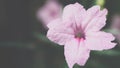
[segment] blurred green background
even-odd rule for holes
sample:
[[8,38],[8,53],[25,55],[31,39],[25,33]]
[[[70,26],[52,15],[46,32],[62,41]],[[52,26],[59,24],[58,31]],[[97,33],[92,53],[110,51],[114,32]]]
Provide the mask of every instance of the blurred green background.
[[[44,5],[46,0],[0,0],[0,43],[0,68],[68,68],[64,57],[64,53],[63,46],[60,46],[54,43],[53,43],[46,38],[46,34],[47,30],[43,27],[41,22],[36,19],[36,13],[37,9]],[[118,38],[114,41],[118,43],[118,44],[116,47],[110,50],[104,51],[92,51],[90,55],[91,55],[88,61],[84,67],[81,67],[77,65],[74,66],[74,68],[120,68],[120,52],[119,37],[116,37]],[[112,22],[113,16],[117,14],[119,17],[120,11],[120,0],[59,0],[60,3],[64,6],[68,4],[78,2],[83,5],[84,5],[86,9],[89,8],[94,5],[99,5],[103,8],[107,8],[109,11],[108,17],[107,24],[103,30],[111,32],[113,32],[111,28],[110,29]],[[117,25],[120,25],[120,21],[119,24]]]

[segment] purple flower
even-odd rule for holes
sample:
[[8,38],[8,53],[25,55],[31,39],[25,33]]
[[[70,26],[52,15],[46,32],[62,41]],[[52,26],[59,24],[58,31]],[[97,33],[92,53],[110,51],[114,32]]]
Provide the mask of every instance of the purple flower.
[[113,35],[112,34],[101,31],[100,31],[102,27],[104,27],[106,23],[106,19],[107,11],[106,9],[100,10],[100,6],[94,6],[90,8],[87,10],[85,10],[83,6],[78,3],[74,3],[76,4],[71,4],[66,6],[63,10],[63,13],[61,17],[55,20],[51,21],[52,22],[48,24],[49,31],[48,29],[47,37],[52,41],[59,44],[60,45],[64,45],[64,52],[65,58],[68,64],[69,68],[72,68],[75,63],[76,65],[76,63],[82,66],[85,65],[86,61],[88,60],[89,56],[91,50],[100,50],[98,51],[110,49],[114,47],[115,47],[116,43],[110,42],[113,41],[115,39]]
[[52,2],[52,0],[48,0],[44,6],[38,10],[37,14],[37,18],[42,21],[44,26],[46,27],[47,24],[51,21],[55,19],[60,17],[61,13],[62,7],[58,2],[53,0]]

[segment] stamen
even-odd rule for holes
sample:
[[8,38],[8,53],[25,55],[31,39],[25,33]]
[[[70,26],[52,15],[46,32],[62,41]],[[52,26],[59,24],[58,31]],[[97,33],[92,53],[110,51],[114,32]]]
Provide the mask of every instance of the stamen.
[[76,32],[75,38],[81,38],[85,39],[84,33],[80,32],[78,32],[77,34]]

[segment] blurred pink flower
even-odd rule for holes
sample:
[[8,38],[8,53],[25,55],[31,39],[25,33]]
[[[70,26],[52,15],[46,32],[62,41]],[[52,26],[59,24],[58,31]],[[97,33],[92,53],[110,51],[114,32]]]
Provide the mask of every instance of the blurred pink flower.
[[112,18],[112,23],[111,28],[120,30],[120,15],[119,14],[115,14]]
[[115,36],[118,42],[120,43],[120,14],[115,14],[114,16],[113,14],[111,21],[112,19],[111,27],[111,31]]
[[47,27],[45,26],[51,21],[59,17],[60,17],[62,8],[61,4],[58,3],[57,0],[48,0],[44,6],[37,11],[37,18],[43,22],[43,26]]
[[100,30],[101,28],[105,26],[106,22],[105,23],[106,19],[107,11],[106,9],[102,10],[101,11],[99,6],[94,6],[87,10],[84,9],[83,6],[78,3],[74,3],[76,4],[71,4],[65,7],[63,11],[62,17],[55,20],[48,24],[48,28],[49,28],[47,35],[48,38],[52,41],[59,44],[60,45],[64,45],[64,52],[65,58],[68,64],[69,68],[72,68],[75,63],[76,65],[76,63],[82,66],[85,65],[85,64],[89,57],[90,51],[91,50],[100,50],[98,51],[110,49],[114,47],[115,47],[116,43],[112,43],[111,41],[113,41],[115,39],[112,34],[101,31]]

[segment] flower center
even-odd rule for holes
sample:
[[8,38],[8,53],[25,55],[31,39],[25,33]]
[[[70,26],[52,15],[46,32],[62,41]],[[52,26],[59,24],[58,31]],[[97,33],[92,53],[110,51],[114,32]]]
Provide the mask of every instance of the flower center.
[[85,37],[84,33],[80,32],[79,32],[75,34],[75,38],[80,38],[78,39],[82,38],[85,39]]
[[56,12],[52,10],[50,14],[53,18],[54,17],[58,14]]

